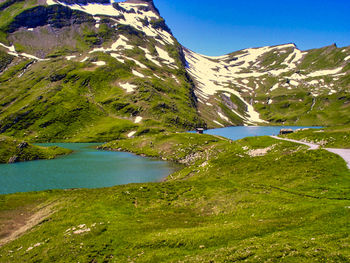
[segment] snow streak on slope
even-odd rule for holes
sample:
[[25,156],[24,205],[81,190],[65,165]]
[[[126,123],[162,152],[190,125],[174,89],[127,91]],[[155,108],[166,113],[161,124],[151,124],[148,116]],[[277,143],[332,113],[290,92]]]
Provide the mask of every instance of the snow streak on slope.
[[[146,48],[138,47],[144,50],[146,58],[158,66],[161,67],[165,65],[174,69],[178,68],[175,59],[173,59],[165,49],[165,45],[171,45],[175,44],[174,39],[170,32],[160,27],[155,28],[152,26],[152,22],[161,19],[161,18],[157,12],[152,11],[148,3],[136,3],[122,2],[111,4],[112,3],[107,4],[89,3],[85,5],[76,4],[70,5],[54,0],[47,0],[47,4],[50,5],[58,4],[93,15],[96,22],[96,26],[99,27],[101,22],[101,15],[110,16],[115,23],[115,27],[119,24],[129,25],[142,32],[147,36],[152,38],[157,41],[156,49],[158,54],[158,57],[153,56]],[[119,61],[123,63],[126,59],[135,61],[136,64],[142,68],[146,68],[146,66],[133,59],[124,56],[122,51],[126,49],[133,49],[136,47],[128,43],[129,39],[121,35],[117,41],[109,48],[99,47],[95,48],[89,52],[91,54],[95,52],[103,52],[108,53]]]
[[[251,48],[232,53],[224,56],[214,57],[206,56],[198,54],[188,49],[184,48],[184,52],[187,63],[187,70],[194,80],[196,88],[195,93],[201,103],[208,105],[208,101],[212,99],[215,94],[219,94],[223,92],[228,92],[238,97],[246,105],[246,112],[250,117],[244,116],[245,123],[251,123],[264,122],[260,118],[258,113],[254,109],[253,103],[257,103],[260,101],[253,99],[258,89],[262,87],[266,90],[266,80],[267,78],[277,81],[268,88],[268,93],[274,92],[278,89],[292,90],[301,86],[310,88],[314,77],[320,77],[329,76],[335,78],[347,74],[342,72],[345,65],[332,69],[319,70],[313,72],[307,68],[301,72],[299,65],[304,62],[304,58],[308,53],[308,51],[303,52],[296,48],[295,44],[285,44],[287,45],[260,47],[262,48]],[[334,94],[335,92],[332,85],[326,86],[324,80],[320,79],[317,83],[318,87],[310,91],[314,96],[318,96],[322,90],[327,93]],[[273,100],[266,99],[265,104],[272,104]],[[241,117],[234,108],[230,107],[235,114]],[[250,98],[249,104],[243,97]]]
[[[255,111],[253,106],[248,103],[244,100],[239,92],[230,87],[230,83],[237,78],[243,78],[237,73],[242,69],[238,68],[234,68],[230,71],[224,62],[212,59],[209,57],[200,55],[185,48],[185,55],[188,65],[187,69],[191,76],[194,78],[197,88],[195,92],[198,97],[202,100],[208,100],[210,96],[215,95],[219,91],[224,91],[235,95],[246,105],[248,117],[240,116],[236,111],[235,113],[244,119],[246,123],[252,124],[250,123],[264,122],[264,120],[260,119],[259,113]],[[252,52],[247,54],[247,57],[244,63],[248,65],[250,61],[253,61],[262,53],[258,52]],[[245,72],[243,76],[247,76]],[[225,55],[223,58],[227,58]]]
[[108,4],[90,3],[86,5],[77,5],[79,4],[70,5],[57,1],[51,0],[47,0],[47,4],[50,5],[58,4],[69,7],[74,10],[77,10],[93,15],[97,21],[97,25],[99,22],[98,16],[102,15],[114,17],[118,25],[119,24],[123,24],[130,25],[143,32],[148,36],[153,37],[161,37],[161,39],[155,39],[164,45],[164,41],[168,44],[173,44],[175,43],[171,34],[165,30],[153,28],[150,24],[146,25],[144,21],[148,21],[160,19],[160,16],[151,10],[147,11],[143,9],[149,5],[145,3],[127,3],[129,2],[117,3],[123,9],[126,11],[121,10],[117,10],[112,4]]

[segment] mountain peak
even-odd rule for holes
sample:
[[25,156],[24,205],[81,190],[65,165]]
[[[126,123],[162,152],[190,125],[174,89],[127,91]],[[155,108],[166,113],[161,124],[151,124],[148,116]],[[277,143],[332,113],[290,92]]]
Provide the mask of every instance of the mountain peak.
[[97,4],[111,4],[111,1],[109,0],[62,0],[59,2],[69,5],[73,5],[75,4],[80,5]]
[[120,2],[116,2],[116,4],[126,4],[124,3],[129,4],[134,4],[145,5],[146,7],[146,4],[148,8],[152,11],[158,15],[160,15],[159,11],[154,4],[153,0],[125,0],[127,1]]

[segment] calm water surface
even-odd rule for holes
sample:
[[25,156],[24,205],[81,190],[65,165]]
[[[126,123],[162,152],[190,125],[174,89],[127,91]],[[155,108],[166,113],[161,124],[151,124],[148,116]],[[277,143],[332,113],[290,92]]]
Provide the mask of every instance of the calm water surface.
[[[54,144],[42,144],[45,146],[50,146],[54,145],[74,150],[74,153],[54,160],[46,160],[34,161],[11,164],[0,164],[0,194],[34,191],[53,189],[86,188],[98,188],[131,183],[156,182],[161,180],[179,168],[168,162],[153,160],[137,156],[127,153],[100,151],[93,148],[99,144],[59,143]],[[223,136],[235,140],[250,136],[258,136],[278,134],[282,127],[232,127],[209,130],[204,133]],[[306,127],[284,127],[295,129]]]
[[280,130],[286,128],[296,130],[296,129],[307,128],[323,128],[321,127],[316,127],[296,126],[238,126],[234,127],[231,127],[215,129],[208,130],[203,133],[214,135],[218,135],[221,136],[228,138],[232,140],[238,140],[246,137],[261,136],[278,135]]
[[74,153],[54,160],[43,160],[17,163],[13,164],[0,164],[0,194],[5,194],[17,192],[23,192],[53,189],[86,188],[97,188],[132,183],[155,182],[160,181],[178,168],[167,162],[154,160],[133,155],[128,153],[101,151],[94,149],[98,144],[62,143],[56,143],[54,144],[40,144],[46,146],[50,146],[55,145],[74,150]]

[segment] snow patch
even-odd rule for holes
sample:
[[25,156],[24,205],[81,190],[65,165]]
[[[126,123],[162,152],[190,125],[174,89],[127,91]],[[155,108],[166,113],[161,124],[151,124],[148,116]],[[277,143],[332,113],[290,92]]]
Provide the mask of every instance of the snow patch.
[[228,122],[229,122],[229,120],[226,116],[219,112],[218,113],[218,114],[220,117],[222,119]]
[[130,132],[127,136],[130,138],[133,137],[136,133],[136,131],[134,131]]
[[338,68],[330,70],[322,70],[313,72],[308,75],[310,77],[316,77],[329,75],[333,75],[338,73],[342,71],[343,68],[341,67]]
[[96,52],[108,52],[117,51],[120,49],[132,49],[135,47],[127,44],[128,39],[125,36],[121,35],[116,42],[112,44],[111,48],[105,48],[101,47],[99,48],[95,48],[89,52],[90,54]]
[[137,87],[138,86],[128,83],[122,83],[118,85],[127,91],[125,92],[128,92],[129,93],[134,91]]
[[166,64],[174,64],[175,62],[175,60],[169,56],[168,52],[164,50],[163,49],[156,46],[155,49],[156,47],[157,53],[158,53],[160,58],[166,61]]
[[99,61],[95,62],[91,62],[94,64],[98,66],[102,66],[106,65],[106,62],[104,61]]
[[138,77],[145,78],[145,76],[144,75],[140,73],[135,70],[132,70],[133,75],[137,76]]
[[213,122],[223,127],[226,127],[224,125],[219,122],[215,120]]
[[88,60],[89,58],[90,57],[85,57],[84,59],[79,62],[84,62]]
[[68,61],[74,58],[76,58],[76,55],[71,55],[73,56],[66,56],[66,58]]
[[300,83],[294,80],[290,80],[290,84],[294,86],[298,86],[299,84]]
[[135,120],[135,123],[140,123],[141,122],[143,118],[141,116],[137,116]]

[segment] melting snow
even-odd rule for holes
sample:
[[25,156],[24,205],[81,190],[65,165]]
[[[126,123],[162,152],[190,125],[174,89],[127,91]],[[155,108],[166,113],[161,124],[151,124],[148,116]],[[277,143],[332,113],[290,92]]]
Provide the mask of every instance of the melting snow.
[[132,70],[133,75],[143,78],[144,78],[146,77],[142,74],[134,70]]
[[221,119],[225,120],[225,121],[229,122],[229,120],[226,116],[219,112],[218,113]]
[[130,132],[127,136],[130,138],[133,137],[136,133],[136,131],[134,131]]
[[161,29],[154,29],[150,24],[145,26],[144,21],[147,20],[148,22],[152,19],[160,19],[159,15],[151,11],[145,11],[141,8],[149,5],[145,3],[117,3],[122,7],[127,10],[135,9],[136,13],[126,12],[120,11],[114,8],[112,4],[106,4],[90,3],[86,5],[80,5],[76,4],[72,5],[68,5],[60,2],[55,2],[52,0],[47,0],[47,5],[60,4],[66,6],[74,10],[77,10],[93,15],[93,16],[102,15],[112,16],[116,18],[118,24],[125,24],[130,25],[134,27],[139,30],[143,31],[147,36],[154,37],[160,37],[169,44],[174,44],[174,40],[171,34]]
[[223,127],[226,127],[224,125],[219,122],[215,120],[213,122]]
[[156,60],[157,59],[153,57],[150,52],[147,48],[139,47],[141,49],[145,52],[145,57],[152,62],[159,66],[161,66],[161,64]]
[[119,61],[119,62],[124,63],[125,63],[125,60],[118,54],[114,53],[110,53],[111,56]]
[[99,61],[95,62],[91,62],[94,64],[98,66],[102,66],[106,65],[106,62],[104,61]]
[[[229,87],[230,82],[228,82],[227,77],[222,75],[216,70],[218,66],[218,62],[208,58],[208,57],[197,54],[189,50],[185,50],[185,56],[187,61],[189,65],[188,71],[196,81],[197,87],[196,94],[206,99],[210,96],[213,95],[219,91],[224,91],[235,95],[243,101],[247,107],[247,112],[249,116],[248,118],[241,117],[249,122],[265,122],[259,118],[259,114],[255,111],[253,106],[247,103],[242,97],[240,93],[233,89]],[[225,75],[226,74],[232,78],[244,78],[251,77],[255,73],[239,74],[240,69],[234,68],[230,71],[226,71]],[[256,73],[260,76],[263,73]],[[260,51],[256,53],[262,54],[262,52]],[[254,57],[255,59],[257,54],[255,54]],[[236,111],[235,113],[239,115]]]
[[9,54],[17,57],[20,56],[32,59],[39,61],[46,61],[50,59],[41,59],[35,56],[25,53],[17,53],[15,49],[14,45],[10,46],[7,46],[1,43],[0,42],[0,46],[1,46],[9,50],[8,53]]
[[141,122],[143,118],[141,116],[137,116],[135,120],[135,123],[140,123]]
[[84,62],[88,60],[89,58],[90,57],[85,57],[84,59],[79,62]]
[[77,57],[74,55],[72,56],[66,56],[67,61],[68,60],[70,60]]
[[126,57],[124,58],[132,61],[133,61],[139,66],[142,68],[148,68],[143,64],[139,62],[139,61],[132,58]]
[[123,83],[118,85],[127,91],[125,92],[133,92],[137,87],[138,86],[128,83]]
[[99,48],[95,48],[91,51],[89,52],[90,54],[96,52],[106,52],[117,51],[120,49],[133,49],[134,47],[130,45],[127,44],[128,39],[125,36],[121,35],[116,42],[112,44],[111,48],[105,48],[101,47]]
[[294,86],[298,86],[299,84],[297,81],[293,80],[292,81],[291,79],[290,84]]
[[310,77],[316,77],[329,75],[333,75],[338,73],[342,71],[343,68],[341,67],[338,68],[330,70],[322,70],[313,72],[308,75]]
[[175,63],[175,60],[169,56],[168,52],[156,46],[155,49],[156,47],[157,53],[158,53],[160,58],[161,58],[167,62],[167,64],[171,63]]

